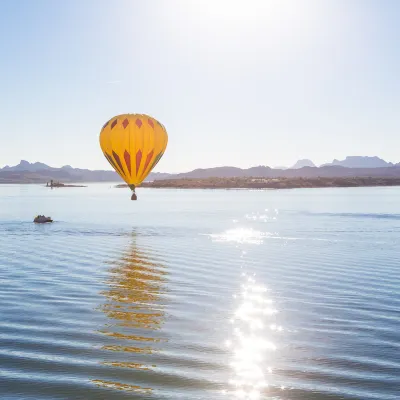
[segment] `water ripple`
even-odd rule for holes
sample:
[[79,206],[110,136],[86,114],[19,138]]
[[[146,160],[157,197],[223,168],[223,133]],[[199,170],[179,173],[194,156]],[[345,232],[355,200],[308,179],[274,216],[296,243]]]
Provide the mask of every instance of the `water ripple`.
[[[17,191],[16,186],[0,187],[5,196],[0,196],[0,390],[2,399],[148,399],[173,400],[182,399],[371,400],[392,400],[400,398],[398,382],[400,341],[398,322],[400,310],[400,249],[398,245],[400,190],[373,190],[380,203],[361,202],[355,190],[323,191],[266,191],[262,192],[182,191],[178,195],[170,191],[143,191],[145,200],[133,205],[117,192],[101,185],[82,193],[63,192],[51,193],[33,185]],[[39,226],[32,224],[26,210],[31,209],[33,197],[37,207],[44,204],[58,221],[52,225]],[[75,196],[76,210],[70,210],[71,199]],[[103,220],[111,208],[112,222]]]

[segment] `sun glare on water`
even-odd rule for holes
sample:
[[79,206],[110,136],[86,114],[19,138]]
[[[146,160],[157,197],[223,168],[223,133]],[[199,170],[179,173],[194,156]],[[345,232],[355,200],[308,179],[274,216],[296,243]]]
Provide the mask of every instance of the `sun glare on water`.
[[272,301],[267,295],[267,289],[262,285],[258,284],[253,276],[242,273],[243,282],[240,294],[234,296],[240,301],[231,321],[233,328],[232,336],[224,344],[231,353],[231,361],[230,366],[233,371],[232,378],[229,383],[229,389],[225,390],[223,394],[231,394],[234,398],[250,400],[260,399],[262,394],[266,391],[271,384],[273,370],[272,366],[273,354],[278,349],[272,339],[275,334],[282,331],[282,327],[276,325],[273,321],[277,312]]
[[244,243],[253,244],[261,244],[264,238],[270,236],[271,234],[267,232],[263,232],[256,230],[248,228],[237,228],[235,229],[230,229],[221,234],[212,234],[208,235],[215,241],[226,242],[234,242],[242,244]]

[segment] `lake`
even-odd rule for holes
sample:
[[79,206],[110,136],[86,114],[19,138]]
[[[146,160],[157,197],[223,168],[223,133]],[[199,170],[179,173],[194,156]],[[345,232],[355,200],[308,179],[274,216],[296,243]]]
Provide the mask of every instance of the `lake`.
[[[0,185],[0,399],[15,399],[280,399],[285,400],[400,399],[400,188],[347,188],[282,190],[278,191],[137,189],[138,202],[131,202],[129,189],[115,189],[113,184],[89,184],[88,188],[60,188],[52,190],[38,185]],[[50,215],[56,221],[52,224],[33,224],[35,214]]]

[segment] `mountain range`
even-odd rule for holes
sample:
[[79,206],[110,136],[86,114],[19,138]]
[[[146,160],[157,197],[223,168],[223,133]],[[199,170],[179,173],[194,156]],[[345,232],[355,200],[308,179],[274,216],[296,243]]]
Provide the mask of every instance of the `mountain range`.
[[[391,167],[395,165],[391,162],[387,162],[377,156],[371,157],[349,156],[344,160],[340,161],[335,158],[332,163],[322,164],[321,167],[326,166],[340,166],[350,168],[378,168]],[[399,164],[396,165],[400,165],[400,162]]]
[[[332,163],[324,164],[318,167],[310,160],[304,159],[298,161],[290,168],[271,168],[267,166],[260,166],[243,169],[229,166],[199,169],[184,173],[174,174],[155,172],[150,174],[145,181],[168,179],[193,178],[197,179],[215,177],[225,178],[236,177],[302,177],[306,178],[319,177],[363,177],[367,176],[376,177],[400,177],[400,163],[394,164],[377,157],[350,156],[341,161],[335,159]],[[0,169],[0,183],[44,183],[53,180],[64,182],[120,182],[123,180],[114,171],[104,170],[94,170],[74,168],[68,165],[58,168],[52,167],[40,162],[31,163],[22,159],[17,166],[6,166]]]

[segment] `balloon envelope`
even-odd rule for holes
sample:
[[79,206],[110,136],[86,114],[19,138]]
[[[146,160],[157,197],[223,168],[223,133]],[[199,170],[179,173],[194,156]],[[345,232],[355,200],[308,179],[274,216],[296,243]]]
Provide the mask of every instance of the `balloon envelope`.
[[129,186],[133,189],[143,181],[157,164],[163,155],[167,146],[168,140],[168,136],[165,127],[154,118],[144,114],[122,114],[112,118],[104,124],[99,136],[100,146],[104,155],[114,169]]

